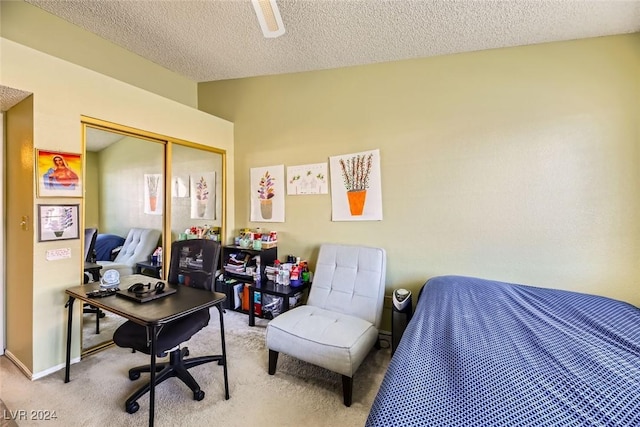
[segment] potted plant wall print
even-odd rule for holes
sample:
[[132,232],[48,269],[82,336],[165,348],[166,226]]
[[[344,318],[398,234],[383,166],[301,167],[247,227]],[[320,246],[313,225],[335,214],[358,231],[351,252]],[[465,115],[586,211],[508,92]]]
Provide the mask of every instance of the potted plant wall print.
[[301,195],[328,194],[327,171],[327,162],[323,163],[311,164],[287,167],[287,195]]
[[264,176],[260,178],[257,191],[260,202],[261,215],[263,219],[271,219],[273,211],[272,199],[275,195],[274,190],[274,178],[270,175],[269,171],[266,171]]
[[145,198],[144,213],[152,215],[162,215],[162,174],[144,174],[144,196]]
[[362,215],[366,198],[366,193],[369,186],[369,178],[371,172],[373,153],[361,154],[355,155],[349,158],[343,158],[339,159],[340,169],[346,191],[351,215]]
[[251,169],[251,221],[280,222],[284,222],[284,165],[265,167]]
[[190,192],[191,194],[191,219],[207,219],[216,220],[216,181],[217,177],[215,172],[207,172],[209,173],[192,174],[190,178],[191,184]]
[[196,184],[197,213],[197,216],[201,218],[204,217],[205,212],[207,203],[209,196],[209,192],[207,182],[204,178],[205,177],[201,177]]
[[382,220],[382,206],[379,149],[366,152],[330,157],[332,197],[332,220],[337,221],[364,220]]

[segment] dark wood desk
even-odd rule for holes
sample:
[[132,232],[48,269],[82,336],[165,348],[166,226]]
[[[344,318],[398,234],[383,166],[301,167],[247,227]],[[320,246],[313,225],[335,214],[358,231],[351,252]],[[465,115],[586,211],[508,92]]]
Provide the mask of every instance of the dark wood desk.
[[[69,298],[65,306],[68,310],[68,317],[66,351],[65,383],[69,382],[73,306],[75,299],[87,302],[94,306],[121,316],[147,328],[151,339],[150,348],[150,356],[151,360],[149,402],[149,426],[153,426],[154,422],[156,351],[157,337],[162,326],[175,320],[203,309],[215,306],[219,312],[221,337],[221,363],[223,367],[225,392],[225,399],[229,399],[226,352],[222,303],[226,300],[225,294],[209,292],[184,286],[177,286],[177,292],[172,295],[142,304],[115,295],[102,298],[89,298],[85,293],[99,288],[99,283],[71,287],[65,291]],[[121,279],[120,289],[125,289],[131,284],[138,282],[149,282],[149,276],[131,275]]]

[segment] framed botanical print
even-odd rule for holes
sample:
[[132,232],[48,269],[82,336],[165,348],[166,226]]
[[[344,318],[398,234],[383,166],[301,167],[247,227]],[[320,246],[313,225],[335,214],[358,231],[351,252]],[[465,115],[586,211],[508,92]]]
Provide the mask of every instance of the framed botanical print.
[[41,204],[38,207],[38,242],[48,241],[78,239],[79,237],[79,204],[67,205]]
[[37,185],[37,197],[82,197],[82,154],[69,153],[45,150],[38,149],[36,153]]

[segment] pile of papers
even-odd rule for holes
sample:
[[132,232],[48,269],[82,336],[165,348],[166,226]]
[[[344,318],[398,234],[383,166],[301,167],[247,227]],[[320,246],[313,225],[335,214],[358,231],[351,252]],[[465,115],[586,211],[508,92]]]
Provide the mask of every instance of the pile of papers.
[[278,268],[277,268],[273,266],[266,266],[265,269],[265,273],[268,281],[269,280],[275,282],[276,280],[276,276],[278,273]]
[[250,254],[239,252],[241,253],[234,253],[230,254],[224,266],[225,271],[236,274],[246,274],[245,271],[248,262],[251,258]]

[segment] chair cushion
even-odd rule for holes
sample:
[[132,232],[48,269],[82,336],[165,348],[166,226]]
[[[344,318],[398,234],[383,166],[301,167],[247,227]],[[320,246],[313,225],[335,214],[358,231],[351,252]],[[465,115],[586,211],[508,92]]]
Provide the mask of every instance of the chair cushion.
[[[160,357],[164,356],[167,350],[173,349],[182,343],[189,340],[193,335],[209,324],[210,316],[209,309],[203,309],[191,315],[179,319],[164,326],[158,335],[156,353]],[[150,354],[150,348],[147,342],[147,331],[145,327],[130,321],[129,320],[116,329],[113,338],[114,343],[119,347],[132,348],[146,354]]]
[[157,246],[161,235],[160,230],[139,228],[131,228],[122,247],[114,261],[116,263],[128,265],[134,269],[137,262],[147,261]]
[[109,269],[114,269],[118,271],[121,277],[133,274],[138,262],[147,261],[157,246],[161,234],[160,230],[137,228],[131,228],[126,239],[122,245],[121,249],[114,261],[97,261],[97,263],[103,266],[103,271]]
[[378,330],[373,324],[358,317],[327,310],[317,307],[305,305],[285,312],[269,322],[266,332],[266,342],[269,349],[287,354],[332,371],[351,377],[378,339]]

